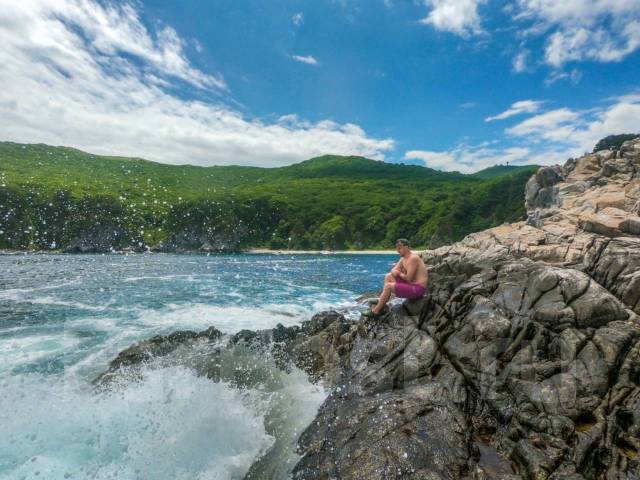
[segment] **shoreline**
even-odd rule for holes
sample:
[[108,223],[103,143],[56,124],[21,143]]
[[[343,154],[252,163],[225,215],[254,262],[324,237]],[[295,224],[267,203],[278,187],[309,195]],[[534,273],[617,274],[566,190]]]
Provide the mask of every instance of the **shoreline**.
[[204,254],[213,255],[220,254],[224,255],[233,254],[262,254],[285,255],[305,254],[320,255],[338,255],[342,254],[355,255],[397,255],[396,250],[277,250],[256,248],[231,252],[208,252],[195,250],[191,251],[169,252],[146,252],[120,251],[84,253],[76,252],[64,252],[60,250],[18,250],[0,249],[0,255],[27,255],[50,254],[77,255],[85,255],[89,254],[100,255],[143,255],[151,253],[156,254]]
[[274,254],[278,255],[301,254],[322,254],[326,255],[345,254],[372,255],[397,255],[396,250],[283,250],[261,249],[248,249],[241,252],[247,254]]

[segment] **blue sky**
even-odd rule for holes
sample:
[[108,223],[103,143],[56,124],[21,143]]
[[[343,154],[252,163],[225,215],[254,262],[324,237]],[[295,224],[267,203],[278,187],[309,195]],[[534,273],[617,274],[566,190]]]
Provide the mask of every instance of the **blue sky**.
[[500,162],[552,164],[591,149],[596,140],[609,133],[640,132],[640,0],[316,0],[312,1],[270,0],[169,1],[149,0],[118,4],[91,0],[31,0],[18,5],[0,0],[0,82],[8,87],[0,94],[0,112],[6,120],[0,127],[0,139],[70,145],[97,153],[139,156],[167,163],[285,165],[324,153],[355,154],[395,162],[415,163],[445,170],[474,171]]

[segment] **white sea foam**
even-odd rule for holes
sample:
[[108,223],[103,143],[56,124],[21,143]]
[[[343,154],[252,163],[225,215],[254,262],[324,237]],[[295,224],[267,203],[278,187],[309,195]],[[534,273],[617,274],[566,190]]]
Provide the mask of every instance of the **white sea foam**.
[[229,305],[223,306],[198,303],[185,305],[170,304],[160,309],[150,309],[138,310],[135,321],[157,330],[186,329],[203,330],[213,325],[224,333],[234,333],[243,329],[259,330],[275,327],[278,323],[288,326],[297,324],[311,315],[311,310],[297,304],[266,304],[261,307]]
[[180,304],[168,304],[160,308],[120,307],[105,307],[84,308],[88,305],[76,302],[58,301],[49,297],[38,299],[44,305],[63,305],[92,313],[67,319],[53,331],[46,334],[35,332],[31,335],[17,335],[0,338],[0,355],[3,359],[0,372],[29,364],[35,364],[44,360],[59,358],[74,352],[76,358],[71,363],[65,362],[67,371],[91,376],[105,367],[123,349],[145,338],[160,334],[167,334],[177,330],[188,330],[201,331],[213,326],[225,333],[232,334],[244,329],[259,330],[272,328],[279,324],[293,326],[309,319],[315,312],[332,308],[341,308],[346,312],[353,306],[350,302],[336,303],[327,298],[321,298],[307,306],[291,303],[267,303],[261,306],[215,305],[202,303]]
[[172,281],[177,279],[189,281],[199,281],[200,277],[214,276],[214,274],[206,274],[200,273],[198,274],[175,274],[165,275],[147,276],[143,276],[125,277],[122,281],[127,283],[143,281]]
[[120,308],[113,306],[111,302],[107,302],[100,305],[90,305],[82,302],[63,300],[54,296],[40,296],[38,297],[29,298],[22,299],[22,301],[37,305],[49,305],[67,307],[75,309],[93,311],[103,311],[107,310],[112,311],[116,311]]
[[15,288],[5,289],[0,292],[0,300],[13,300],[11,301],[19,300],[27,295],[35,292],[39,292],[45,290],[53,290],[61,288],[78,284],[80,281],[80,279],[75,279],[69,281],[57,284],[44,285],[36,287],[22,288]]
[[0,423],[2,427],[0,438],[0,478],[31,478],[60,479],[64,478],[127,479],[145,478],[162,479],[241,479],[255,459],[271,446],[274,439],[265,432],[263,418],[267,406],[263,397],[256,392],[235,390],[224,384],[197,377],[188,370],[176,367],[146,372],[141,380],[128,383],[124,388],[99,393],[80,389],[74,380],[57,376],[23,375],[0,379]]
[[0,339],[0,357],[3,361],[0,365],[0,372],[27,364],[32,364],[45,359],[48,357],[53,357],[62,352],[69,351],[77,347],[79,343],[78,339],[66,334],[64,331],[58,334],[54,334],[7,337]]

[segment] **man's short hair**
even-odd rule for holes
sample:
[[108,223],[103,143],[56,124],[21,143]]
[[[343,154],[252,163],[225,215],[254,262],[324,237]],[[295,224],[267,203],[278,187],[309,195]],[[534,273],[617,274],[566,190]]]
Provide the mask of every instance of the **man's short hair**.
[[400,244],[401,245],[409,247],[410,245],[409,240],[405,238],[400,238],[396,240],[396,245]]

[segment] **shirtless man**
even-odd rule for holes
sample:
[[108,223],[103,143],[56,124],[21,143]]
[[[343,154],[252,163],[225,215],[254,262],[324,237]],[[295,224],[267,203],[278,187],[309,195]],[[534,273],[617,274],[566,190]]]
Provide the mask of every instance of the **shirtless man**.
[[379,315],[382,310],[388,301],[392,293],[401,298],[414,299],[421,298],[426,292],[428,277],[427,269],[421,257],[411,251],[408,240],[401,238],[396,241],[396,250],[401,258],[388,274],[385,277],[384,288],[377,305],[364,315],[372,316]]

